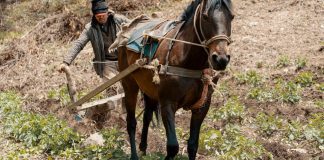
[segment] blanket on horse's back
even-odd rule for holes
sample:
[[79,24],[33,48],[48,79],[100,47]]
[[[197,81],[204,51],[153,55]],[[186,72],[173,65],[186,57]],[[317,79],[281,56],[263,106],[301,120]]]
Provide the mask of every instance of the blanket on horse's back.
[[115,49],[120,46],[125,46],[130,50],[131,50],[137,53],[143,53],[145,57],[151,58],[153,57],[158,46],[159,42],[159,41],[153,38],[144,38],[143,34],[146,33],[150,33],[148,34],[160,37],[163,36],[171,30],[176,26],[176,22],[174,21],[166,20],[164,21],[160,19],[152,19],[144,15],[141,15],[130,22],[129,24],[123,25],[121,30],[117,35],[115,42],[111,45],[110,50],[111,50]]

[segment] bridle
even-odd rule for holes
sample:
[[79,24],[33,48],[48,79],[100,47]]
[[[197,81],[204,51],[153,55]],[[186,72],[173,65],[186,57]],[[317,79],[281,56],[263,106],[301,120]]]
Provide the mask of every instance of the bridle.
[[[204,33],[202,29],[202,8],[200,4],[199,4],[195,12],[194,19],[194,28],[196,35],[197,36],[200,43],[201,44],[207,46],[215,41],[219,40],[223,40],[227,41],[228,44],[232,43],[232,42],[231,38],[226,35],[216,35],[211,38],[207,40],[205,37]],[[199,21],[200,35],[197,27],[197,21],[198,11],[200,12],[199,17]],[[205,47],[204,49],[207,54],[209,53]],[[202,37],[199,36],[201,35]]]

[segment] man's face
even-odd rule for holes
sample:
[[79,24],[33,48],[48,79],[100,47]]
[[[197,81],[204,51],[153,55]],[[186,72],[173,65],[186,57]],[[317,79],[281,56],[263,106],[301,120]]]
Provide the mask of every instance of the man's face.
[[103,24],[105,24],[107,22],[107,18],[108,16],[107,12],[103,13],[99,13],[95,14],[95,17],[98,22],[98,23]]

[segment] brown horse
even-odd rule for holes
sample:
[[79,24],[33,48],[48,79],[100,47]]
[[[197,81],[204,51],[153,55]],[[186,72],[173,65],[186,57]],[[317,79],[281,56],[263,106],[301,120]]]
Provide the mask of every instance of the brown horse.
[[[190,136],[187,147],[189,159],[195,159],[198,148],[198,143],[201,124],[205,117],[209,109],[211,98],[213,91],[211,86],[207,87],[206,97],[200,107],[196,108],[189,107],[201,99],[204,86],[204,82],[201,78],[184,74],[184,76],[171,74],[159,74],[160,83],[155,85],[152,81],[154,75],[152,70],[142,68],[125,77],[122,81],[122,85],[125,93],[125,103],[127,111],[127,130],[129,135],[131,147],[131,160],[138,160],[135,141],[136,123],[135,112],[138,93],[140,89],[144,94],[145,106],[144,119],[142,131],[141,142],[139,148],[145,155],[147,146],[147,137],[149,124],[152,119],[153,111],[157,109],[158,103],[160,106],[162,118],[167,137],[167,155],[165,159],[173,159],[177,154],[179,150],[179,146],[176,135],[175,124],[175,112],[180,108],[191,109],[192,115],[190,125]],[[189,72],[200,73],[205,69],[210,68],[216,70],[224,70],[231,59],[228,53],[228,46],[230,42],[231,30],[231,23],[234,17],[232,10],[231,0],[194,0],[187,8],[181,16],[181,20],[185,24],[176,26],[174,29],[167,33],[165,37],[173,38],[191,43],[193,44],[184,43],[177,41],[173,41],[173,46],[170,48],[170,40],[165,39],[161,40],[155,56],[153,57],[158,59],[160,64],[180,68],[180,72]],[[129,50],[124,46],[118,47],[119,55],[119,66],[121,71],[125,69],[130,65],[140,58],[139,54]]]

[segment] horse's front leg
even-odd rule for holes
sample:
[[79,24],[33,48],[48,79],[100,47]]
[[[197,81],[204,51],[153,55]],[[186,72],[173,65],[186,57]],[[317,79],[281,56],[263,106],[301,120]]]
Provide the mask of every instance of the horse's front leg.
[[199,138],[200,131],[201,125],[209,109],[211,97],[211,95],[210,95],[206,103],[199,109],[192,110],[192,113],[190,127],[190,136],[188,141],[187,148],[189,159],[190,160],[195,160],[196,158],[196,154],[198,150]]
[[167,139],[167,155],[165,159],[166,160],[172,160],[177,154],[179,150],[179,144],[177,140],[175,126],[175,114],[176,108],[175,110],[175,105],[171,103],[165,103],[161,102],[161,113],[164,126],[166,131]]

